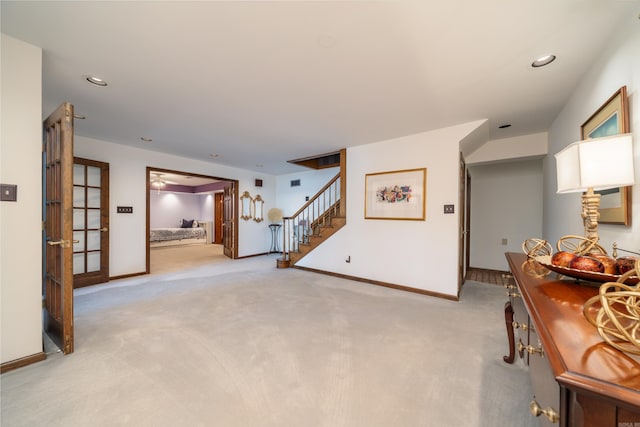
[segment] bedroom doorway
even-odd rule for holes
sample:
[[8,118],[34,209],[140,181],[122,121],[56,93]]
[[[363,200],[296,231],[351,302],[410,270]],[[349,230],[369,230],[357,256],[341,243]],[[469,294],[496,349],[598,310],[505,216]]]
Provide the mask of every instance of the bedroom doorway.
[[[223,254],[224,237],[215,224],[222,222],[223,210],[217,202],[221,196],[225,187],[237,185],[235,180],[147,166],[147,194],[146,267],[147,273],[163,273],[175,269],[186,268],[237,257],[237,249],[230,253]],[[237,199],[231,203],[237,204]],[[232,241],[238,238],[234,235]]]

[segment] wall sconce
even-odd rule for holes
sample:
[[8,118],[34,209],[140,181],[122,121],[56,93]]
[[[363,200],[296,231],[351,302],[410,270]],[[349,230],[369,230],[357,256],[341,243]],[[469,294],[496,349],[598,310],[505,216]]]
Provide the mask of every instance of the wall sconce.
[[608,137],[591,139],[575,142],[556,154],[558,193],[587,192],[582,195],[582,214],[585,230],[585,237],[595,242],[599,241],[598,228],[600,197],[595,191],[632,185],[634,181],[633,150],[632,137],[630,133]]

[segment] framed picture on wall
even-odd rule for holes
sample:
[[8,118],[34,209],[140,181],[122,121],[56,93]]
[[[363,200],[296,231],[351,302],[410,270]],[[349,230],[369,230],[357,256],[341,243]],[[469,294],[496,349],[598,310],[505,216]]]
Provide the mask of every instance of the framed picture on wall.
[[365,174],[365,219],[406,220],[425,220],[426,188],[426,168],[403,170]]
[[[626,85],[617,91],[593,114],[581,126],[581,140],[617,135],[629,132],[629,112]],[[599,191],[595,191],[601,195],[600,206],[599,210],[600,214],[599,223],[620,224],[629,226],[631,222],[631,186]]]

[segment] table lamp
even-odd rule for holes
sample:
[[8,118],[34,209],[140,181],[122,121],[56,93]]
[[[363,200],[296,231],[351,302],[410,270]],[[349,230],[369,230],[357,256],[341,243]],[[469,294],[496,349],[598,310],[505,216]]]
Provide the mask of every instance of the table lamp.
[[634,183],[633,151],[632,134],[621,134],[616,136],[589,139],[572,143],[555,155],[557,166],[558,193],[583,192],[582,199],[582,214],[585,230],[585,237],[596,242],[599,240],[598,227],[600,196],[595,191],[631,185]]

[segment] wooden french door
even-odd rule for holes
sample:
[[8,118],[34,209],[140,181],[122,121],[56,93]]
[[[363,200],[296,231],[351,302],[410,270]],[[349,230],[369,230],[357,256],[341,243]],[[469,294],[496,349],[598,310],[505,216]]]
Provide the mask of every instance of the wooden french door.
[[88,159],[74,158],[73,173],[73,237],[78,242],[73,245],[73,263],[74,287],[77,288],[107,282],[109,278],[109,164]]
[[465,254],[467,250],[468,242],[467,236],[466,217],[468,212],[467,205],[467,171],[465,163],[461,153],[460,157],[459,170],[459,237],[458,288],[458,297],[465,280],[466,270],[468,267],[465,262],[466,258]]
[[237,244],[235,228],[237,212],[236,201],[236,186],[235,182],[231,182],[226,186],[224,187],[223,206],[223,251],[224,255],[233,259],[237,258]]
[[224,201],[224,197],[223,193],[214,193],[214,236],[213,243],[218,244],[223,244],[223,221]]
[[73,267],[72,261],[73,241],[73,186],[72,182],[73,164],[73,105],[65,102],[45,120],[43,125],[44,175],[44,265],[43,285],[44,299],[44,329],[65,355],[74,352]]

